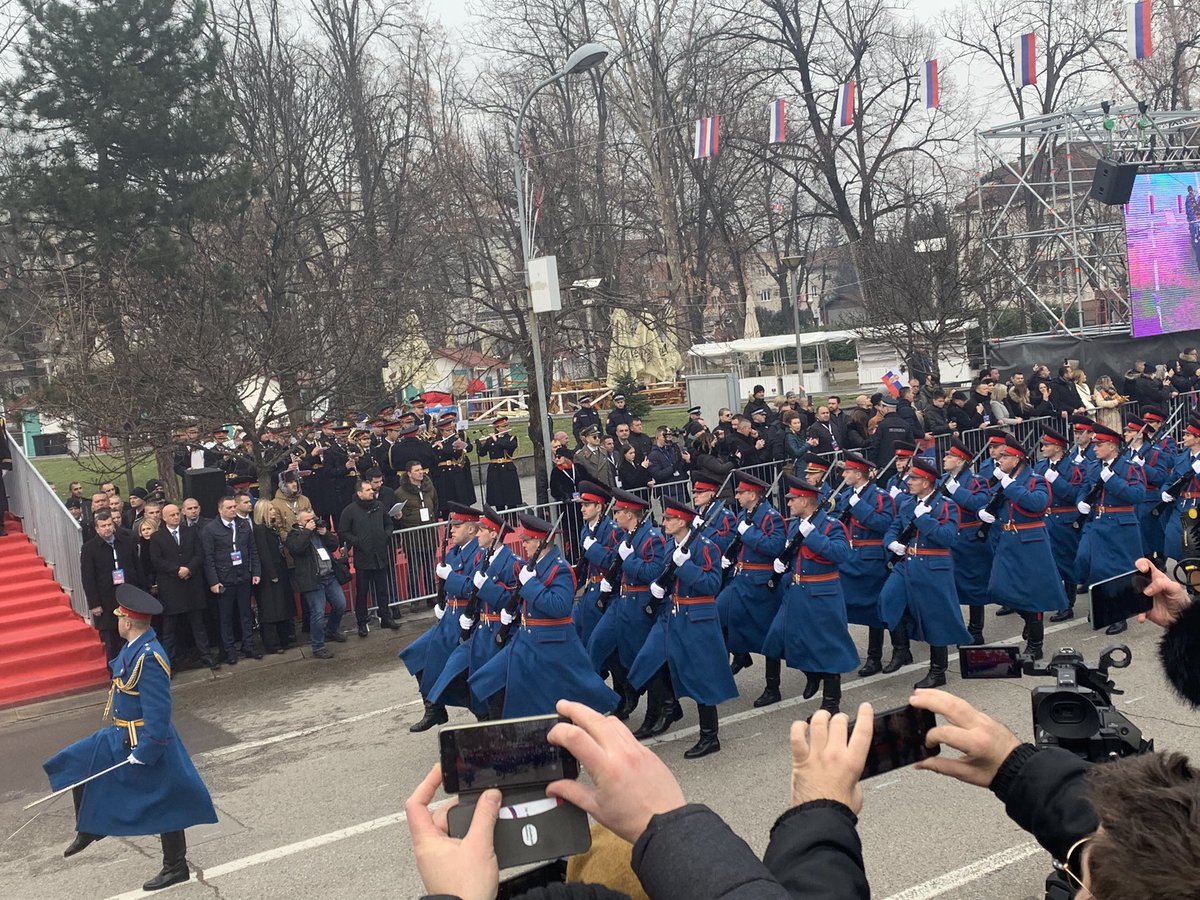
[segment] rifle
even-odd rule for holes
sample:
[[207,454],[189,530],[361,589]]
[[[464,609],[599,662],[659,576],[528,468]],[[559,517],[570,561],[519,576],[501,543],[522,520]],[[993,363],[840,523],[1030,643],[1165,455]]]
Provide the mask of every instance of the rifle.
[[[585,554],[581,554],[579,562],[575,565],[575,571],[576,581],[581,584],[585,582],[589,564]],[[610,514],[616,499],[610,499],[601,514],[597,519],[595,527],[598,531],[599,527]],[[582,547],[582,539],[579,546]]]
[[[534,569],[542,553],[554,538],[559,528],[565,513],[560,513],[548,533],[541,541],[532,557],[532,561],[526,561],[525,568]],[[502,624],[495,637],[497,645],[503,647],[508,641],[512,623]],[[509,614],[514,616],[520,604],[520,589],[518,586],[509,602],[504,608]]]
[[[796,536],[789,544],[785,546],[782,556],[778,558],[781,561],[785,561],[794,557],[803,541],[805,536],[802,532],[798,530]],[[773,571],[768,581],[767,586],[768,590],[775,591],[781,574]]]
[[[440,579],[435,604],[444,614],[447,601],[445,579]],[[442,559],[448,566],[447,557],[451,542],[450,530],[447,525],[447,536],[442,551]]]
[[[871,475],[868,480],[881,487],[880,480],[885,472],[894,464],[896,458],[894,455],[884,467]],[[831,495],[828,509],[831,513],[836,507],[838,496],[845,484],[844,474],[842,481]],[[851,506],[847,503],[847,507],[839,514],[838,519],[844,526],[853,514]]]
[[[723,558],[732,564],[736,560],[742,544],[742,536],[740,531],[735,537],[723,555]],[[764,500],[774,488],[780,476],[776,476],[764,494]],[[746,520],[746,511],[742,510],[738,517],[739,524]]]
[[[473,621],[470,627],[461,629],[460,638],[460,643],[465,642],[470,635],[478,619],[480,602],[479,597],[479,587],[473,585],[464,614]],[[499,549],[503,547],[505,535],[509,528],[508,523],[504,522],[496,539],[482,563],[479,571],[486,572]]]
[[[1162,492],[1169,494],[1175,499],[1170,502],[1160,501],[1151,511],[1151,516],[1157,518],[1174,506],[1174,502],[1180,497],[1194,476],[1190,471],[1189,473],[1174,481],[1169,487],[1164,487]],[[1157,433],[1162,434],[1167,434],[1177,415],[1186,407],[1181,403],[1171,417]]]
[[[709,511],[700,526],[692,526],[682,542],[678,545],[676,549],[687,551],[694,541],[714,520],[724,507],[724,502],[717,500],[712,503]],[[666,591],[674,578],[678,568],[673,559],[669,559],[665,569],[653,584]],[[653,616],[662,600],[654,598],[645,605],[644,610],[648,616]]]
[[[985,511],[994,517],[1004,500],[1004,494],[1002,486],[992,496],[985,507]],[[981,541],[986,540],[990,531],[991,523],[983,521],[975,535],[975,539]],[[1028,461],[1028,451],[1027,442],[1036,432],[1032,431],[1020,442]],[[998,485],[1000,480],[998,474],[993,476],[995,480],[993,486]]]

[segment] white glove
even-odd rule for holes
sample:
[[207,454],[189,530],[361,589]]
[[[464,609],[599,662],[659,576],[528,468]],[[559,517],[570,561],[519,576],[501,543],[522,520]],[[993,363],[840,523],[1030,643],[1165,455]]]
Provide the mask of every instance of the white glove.
[[914,508],[913,513],[914,518],[918,518],[932,511],[930,506],[922,502],[917,504]]
[[693,518],[692,526],[695,528],[702,528],[705,523],[704,517],[698,515]]
[[1078,465],[1084,463],[1084,455],[1078,452],[1073,456],[1073,461]]
[[729,568],[732,564],[731,560],[724,556],[721,556],[721,567],[723,570]]
[[590,549],[596,542],[595,538],[590,536],[586,536],[583,540],[582,544],[585,551]]
[[899,486],[894,485],[888,490],[889,495],[892,499],[896,498],[900,492]]
[[738,533],[743,536],[752,526],[749,521],[741,521],[737,527]]
[[522,567],[518,575],[521,586],[527,584],[536,574],[534,569],[529,567]]
[[1004,473],[1000,473],[999,478],[999,482],[1002,488],[1006,488],[1013,483],[1014,479],[1010,474]]
[[1130,461],[1135,465],[1140,467],[1144,467],[1146,461],[1140,456],[1135,454],[1131,456]]
[[857,490],[852,492],[848,500],[849,506],[853,508],[856,505],[861,502],[861,497]]
[[996,521],[996,517],[985,509],[979,512],[979,518],[984,522],[988,524],[992,524]]
[[601,591],[605,593],[610,593],[613,591],[613,587],[609,581],[605,578],[602,578],[600,585]]
[[1079,501],[1076,505],[1078,512],[1083,515],[1088,515],[1091,511],[1091,505],[1083,501]]
[[1168,503],[1174,503],[1176,498],[1169,493],[1164,490],[1161,494],[1161,498],[1163,502]]
[[889,551],[896,555],[905,555],[907,551],[906,546],[898,541],[893,541],[888,546]]
[[445,614],[446,609],[444,606],[436,605],[435,604],[434,609],[435,618],[439,621],[441,621]]
[[1101,479],[1106,482],[1112,478],[1114,473],[1111,468],[1107,467],[1102,467],[1100,474]]
[[1059,478],[1059,473],[1054,468],[1049,468],[1044,476],[1048,483],[1052,484]]
[[662,599],[665,597],[666,591],[663,587],[656,583],[652,583],[650,586],[650,593],[657,599]]
[[482,588],[487,579],[487,577],[484,571],[480,570],[475,573],[473,577],[472,582],[475,588],[478,589]]
[[450,566],[444,563],[436,565],[435,572],[438,578],[442,580],[445,580],[452,570]]
[[469,616],[463,613],[459,618],[460,629],[466,631],[471,629],[475,621]]
[[502,625],[510,625],[515,620],[515,616],[505,608],[500,610],[500,620]]
[[951,494],[958,490],[959,486],[959,481],[955,478],[952,477],[947,479],[944,485],[946,492],[951,493]]
[[130,763],[136,765],[147,765],[144,762],[136,758],[136,756],[131,752],[127,760]]
[[776,558],[773,562],[773,569],[776,574],[783,574],[787,569],[787,565],[783,560]]
[[690,559],[690,552],[680,547],[677,547],[672,554],[672,560],[677,567],[682,566]]
[[806,537],[815,530],[815,526],[811,521],[804,519],[799,522],[798,528],[802,536]]
[[1198,457],[1193,459],[1191,466],[1192,471],[1197,474],[1200,474],[1200,457]]
[[618,552],[621,559],[624,560],[633,554],[634,551],[632,546],[626,541],[622,541],[618,546]]

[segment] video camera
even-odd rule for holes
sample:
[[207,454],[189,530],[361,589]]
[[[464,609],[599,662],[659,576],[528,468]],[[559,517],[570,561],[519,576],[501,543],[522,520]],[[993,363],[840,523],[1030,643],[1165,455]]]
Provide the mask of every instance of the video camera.
[[1023,675],[1054,677],[1056,685],[1035,687],[1031,693],[1035,744],[1040,747],[1060,747],[1094,763],[1154,751],[1154,740],[1146,740],[1138,727],[1112,706],[1112,697],[1123,693],[1109,677],[1109,670],[1126,668],[1133,657],[1127,645],[1117,644],[1103,650],[1096,669],[1088,667],[1081,653],[1071,648],[1060,649],[1041,668],[1034,659],[1021,655],[1017,645],[985,645],[960,648],[961,675],[964,679],[1019,678]]

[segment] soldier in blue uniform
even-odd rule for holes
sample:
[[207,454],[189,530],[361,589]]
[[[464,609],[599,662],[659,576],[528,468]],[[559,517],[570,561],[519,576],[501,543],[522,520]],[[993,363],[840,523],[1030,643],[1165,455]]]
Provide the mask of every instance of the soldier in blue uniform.
[[[1085,483],[1076,508],[1081,515],[1093,517],[1084,525],[1076,560],[1076,572],[1082,584],[1090,585],[1133,569],[1135,560],[1143,555],[1141,532],[1135,509],[1145,499],[1145,481],[1141,469],[1121,456],[1121,434],[1097,423],[1093,428],[1096,465],[1085,476]],[[1127,624],[1123,621],[1107,628],[1106,633],[1116,634],[1125,630]]]
[[111,724],[60,751],[42,765],[54,790],[60,790],[127,760],[128,764],[73,790],[77,834],[63,854],[68,858],[106,836],[160,834],[163,856],[162,871],[143,885],[143,890],[153,891],[190,880],[184,830],[195,825],[218,822],[209,794],[171,722],[170,663],[149,621],[163,610],[158,600],[129,583],[116,587],[118,632],[126,644],[109,664],[113,678],[104,718],[112,717]]
[[648,737],[663,733],[679,717],[678,698],[688,697],[697,703],[700,722],[699,742],[684,753],[685,758],[696,758],[720,751],[716,705],[739,695],[732,675],[716,609],[715,596],[722,583],[721,550],[699,532],[698,513],[678,500],[664,500],[663,529],[667,536],[666,551],[669,563],[662,577],[650,585],[650,606],[655,622],[630,671],[630,680],[638,690],[649,684],[651,706],[657,706],[658,716],[638,737]]
[[604,511],[611,498],[607,489],[593,482],[582,480],[579,484],[579,501],[582,520],[580,535],[583,557],[582,563],[577,570],[577,580],[583,580],[584,588],[574,607],[573,617],[580,639],[586,646],[604,611],[600,605],[601,581],[617,557],[617,546],[626,535]]
[[[601,592],[612,597],[588,644],[588,652],[596,672],[606,670],[612,673],[614,687],[623,699],[616,713],[619,718],[627,718],[637,706],[640,694],[629,682],[628,673],[654,622],[644,614],[644,608],[649,598],[649,587],[661,574],[667,563],[665,542],[649,516],[650,500],[620,489],[614,489],[613,519],[628,536],[617,545],[617,553],[621,561],[619,584],[608,585],[606,581],[601,583]],[[648,707],[647,719],[652,722],[658,711]]]
[[1146,498],[1136,508],[1145,555],[1157,563],[1162,560],[1165,537],[1162,518],[1151,514],[1159,504],[1161,494],[1174,466],[1174,455],[1151,443],[1152,428],[1141,417],[1130,415],[1124,426],[1123,435],[1126,442],[1126,454],[1130,462],[1142,469],[1146,484]]
[[476,509],[453,502],[450,506],[449,528],[451,544],[443,561],[436,566],[435,574],[442,583],[445,601],[434,605],[436,623],[424,634],[398,654],[410,674],[417,678],[424,703],[424,716],[410,727],[411,732],[421,732],[448,721],[446,704],[471,708],[470,694],[461,684],[449,683],[441,693],[440,703],[431,700],[431,693],[451,655],[460,642],[459,616],[466,610],[468,598],[473,588],[473,577],[485,555],[477,538],[480,514]]
[[[482,556],[472,575],[466,606],[458,617],[461,643],[452,651],[428,695],[428,701],[440,705],[448,690],[455,699],[470,693],[466,681],[500,650],[494,638],[501,625],[501,613],[519,584],[517,573],[521,564],[508,546],[499,541],[505,526],[503,516],[493,508],[485,505],[482,513],[475,513],[479,518],[476,537]],[[488,705],[471,695],[470,706],[479,720],[489,719]],[[473,593],[476,601],[473,618],[470,600]],[[451,575],[455,585],[459,586],[456,576]],[[451,581],[447,579],[448,594]]]
[[[733,577],[718,595],[717,604],[729,651],[734,655],[733,674],[751,664],[749,653],[762,653],[762,645],[779,605],[779,595],[767,585],[772,580],[774,560],[784,551],[786,532],[783,517],[764,499],[770,487],[763,481],[741,471],[734,471],[735,499],[742,510],[736,527],[739,550]],[[781,660],[769,657],[766,662],[766,688],[753,704],[760,708],[780,701]]]
[[907,480],[910,466],[916,452],[916,444],[900,441],[895,444],[895,456],[894,471],[883,487],[896,505],[897,511],[906,506],[911,506],[913,502],[907,487]]
[[987,482],[973,473],[970,468],[974,455],[966,444],[954,437],[943,458],[944,479],[939,490],[957,506],[958,522],[958,535],[951,549],[956,590],[960,601],[967,604],[969,613],[968,629],[974,644],[984,644],[985,605],[988,598],[988,582],[991,574],[994,553],[991,542],[977,540],[977,534],[982,522],[980,516],[989,502],[991,495]]
[[1162,490],[1158,499],[1174,504],[1160,517],[1165,521],[1164,554],[1167,558],[1178,560],[1198,555],[1195,547],[1185,546],[1185,536],[1200,516],[1200,418],[1193,417],[1185,428],[1182,438],[1183,449],[1177,455],[1174,466],[1165,487],[1173,486],[1181,482],[1176,489],[1178,498]]
[[838,567],[850,559],[851,553],[848,535],[841,522],[827,515],[819,500],[819,490],[807,482],[785,475],[790,518],[785,557],[774,562],[774,572],[782,577],[783,599],[764,642],[763,652],[768,658],[783,657],[790,668],[803,670],[808,678],[802,696],[810,699],[822,686],[822,708],[836,716],[840,707],[842,673],[855,670],[860,662],[856,647],[849,633],[846,607]]
[[1063,584],[1068,606],[1050,616],[1052,622],[1064,621],[1073,617],[1073,608],[1078,580],[1075,571],[1075,562],[1081,533],[1072,526],[1078,516],[1076,508],[1084,482],[1084,470],[1070,459],[1068,452],[1070,442],[1066,436],[1052,428],[1044,427],[1041,439],[1042,458],[1034,466],[1034,471],[1046,479],[1051,495],[1045,515],[1047,535],[1056,567]]
[[850,554],[839,566],[848,622],[868,626],[867,658],[858,675],[866,677],[883,671],[882,661],[884,624],[879,612],[879,595],[888,574],[883,539],[896,513],[895,503],[887,492],[872,482],[870,476],[872,464],[862,456],[853,452],[846,452],[844,460],[844,486],[835,499],[833,515],[847,528]]
[[1090,417],[1079,415],[1073,415],[1069,420],[1072,427],[1074,446],[1071,456],[1074,463],[1085,468],[1085,477],[1088,469],[1095,466],[1097,459],[1097,452],[1094,444],[1096,423]]
[[810,456],[806,462],[804,477],[804,481],[818,491],[818,502],[822,507],[826,504],[832,492],[832,486],[828,482],[831,467],[831,463],[825,458],[814,456]]
[[509,628],[509,637],[502,649],[468,679],[471,692],[500,718],[553,714],[557,701],[566,699],[586,704],[600,713],[612,712],[619,700],[589,664],[587,652],[579,639],[571,615],[575,591],[575,577],[571,566],[552,539],[553,525],[539,518],[522,512],[519,516],[523,551],[527,561],[518,571],[519,590],[501,614],[502,628]]
[[1044,634],[1043,613],[1067,609],[1067,598],[1058,580],[1048,582],[1031,577],[1031,573],[1045,573],[1056,569],[1044,517],[1050,502],[1050,485],[1029,466],[1024,448],[1019,441],[1010,437],[997,465],[999,479],[998,490],[1002,492],[1003,499],[996,513],[995,530],[1000,531],[988,591],[993,602],[1002,603],[1017,610],[1024,621],[1027,640],[1024,653],[1034,659],[1042,658]]
[[968,644],[970,636],[963,624],[960,606],[954,582],[953,563],[950,552],[958,534],[957,506],[933,489],[939,478],[936,468],[925,459],[913,459],[907,484],[914,504],[900,511],[885,537],[887,549],[898,558],[881,594],[881,610],[896,649],[907,648],[910,637],[930,643],[930,665],[928,673],[915,687],[926,688],[944,686],[949,644]]
[[[707,523],[703,531],[704,537],[714,543],[722,554],[726,552],[737,535],[737,516],[724,505],[709,522],[711,504],[717,499],[717,493],[722,486],[703,475],[695,475],[693,482],[693,498],[699,520]],[[721,568],[726,568],[724,557],[722,555]]]
[[1162,409],[1152,405],[1145,405],[1140,408],[1141,417],[1147,425],[1147,438],[1151,444],[1163,450],[1173,459],[1179,454],[1179,447],[1171,434],[1163,430],[1166,417]]

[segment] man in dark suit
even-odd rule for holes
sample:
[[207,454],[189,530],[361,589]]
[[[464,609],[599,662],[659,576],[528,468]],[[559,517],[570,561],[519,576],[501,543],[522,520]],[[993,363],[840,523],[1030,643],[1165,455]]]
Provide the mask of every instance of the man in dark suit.
[[182,514],[181,523],[181,527],[188,529],[200,529],[211,520],[205,517],[201,513],[201,508],[198,500],[194,498],[185,498],[182,504],[181,510]]
[[209,649],[203,614],[207,604],[203,575],[203,559],[199,529],[183,527],[181,510],[176,504],[167,504],[162,511],[162,524],[148,540],[149,557],[156,576],[159,599],[163,607],[163,621],[162,642],[174,672],[177,667],[177,635],[180,628],[189,627],[202,663],[213,670],[220,666]]
[[119,635],[115,612],[117,605],[115,591],[117,585],[128,583],[144,589],[145,585],[137,552],[136,539],[128,532],[117,528],[117,522],[107,509],[96,512],[94,519],[95,537],[82,544],[80,560],[83,590],[96,628],[104,645],[107,659],[111,661],[118,655],[124,642]]
[[253,632],[253,614],[251,606],[252,586],[259,583],[261,572],[250,523],[237,516],[236,499],[226,495],[218,502],[218,516],[200,530],[205,580],[211,593],[217,597],[219,607],[221,640],[227,662],[236,664],[238,657],[234,644],[233,619],[236,610],[241,620],[243,652],[246,657],[262,658],[262,651],[256,647]]

